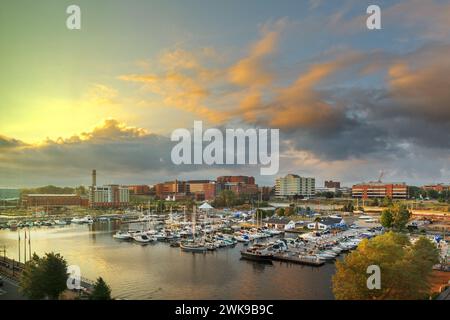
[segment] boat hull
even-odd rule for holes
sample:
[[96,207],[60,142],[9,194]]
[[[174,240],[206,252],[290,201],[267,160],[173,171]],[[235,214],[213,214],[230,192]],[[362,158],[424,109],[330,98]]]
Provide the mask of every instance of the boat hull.
[[241,257],[248,260],[259,261],[269,261],[272,259],[272,255],[266,254],[257,254],[249,252],[241,251]]
[[207,250],[207,248],[202,246],[198,247],[186,245],[180,244],[180,249],[185,252],[202,253],[206,252]]

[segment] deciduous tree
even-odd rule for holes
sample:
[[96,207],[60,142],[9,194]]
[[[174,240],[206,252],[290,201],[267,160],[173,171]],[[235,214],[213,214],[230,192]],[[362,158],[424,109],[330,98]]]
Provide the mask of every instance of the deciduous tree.
[[91,300],[111,300],[111,290],[110,288],[103,279],[102,277],[99,277],[94,285],[94,287],[90,297]]
[[40,258],[35,254],[31,260],[26,263],[24,271],[22,274],[20,282],[20,289],[22,293],[31,299],[41,299],[45,298],[54,299],[58,299],[59,295],[67,288],[67,280],[68,276],[67,271],[67,263],[65,259],[58,254],[51,253],[47,253],[44,257]]
[[[432,266],[438,261],[438,254],[432,243],[425,238],[419,239],[413,246],[405,234],[389,232],[369,240],[363,240],[355,251],[346,256],[344,260],[336,263],[336,272],[332,279],[334,296],[338,299],[425,299],[429,293],[429,276],[432,270]],[[367,285],[368,274],[366,269],[372,265],[379,266],[381,271],[381,289],[369,289]]]

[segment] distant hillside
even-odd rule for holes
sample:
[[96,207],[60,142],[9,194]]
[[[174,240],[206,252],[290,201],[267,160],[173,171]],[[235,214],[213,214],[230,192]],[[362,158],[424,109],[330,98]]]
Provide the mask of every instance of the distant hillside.
[[73,194],[86,195],[86,189],[84,186],[74,187],[76,188],[68,187],[59,187],[51,185],[47,185],[49,186],[45,186],[36,188],[25,189],[21,189],[21,195],[30,194]]

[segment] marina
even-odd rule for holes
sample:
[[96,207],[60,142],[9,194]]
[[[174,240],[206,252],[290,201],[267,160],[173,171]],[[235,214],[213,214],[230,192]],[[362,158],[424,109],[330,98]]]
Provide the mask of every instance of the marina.
[[[331,288],[331,277],[334,272],[334,265],[330,263],[319,268],[289,264],[274,261],[268,264],[242,259],[240,251],[250,246],[243,243],[237,243],[233,246],[221,247],[199,253],[185,252],[172,241],[162,240],[142,244],[132,240],[119,240],[112,237],[124,226],[119,221],[97,221],[91,224],[78,224],[31,227],[32,250],[39,255],[52,251],[61,253],[70,263],[80,267],[83,277],[91,279],[101,276],[112,286],[113,296],[123,299],[184,299],[188,297],[195,299],[273,299],[277,298],[290,299],[333,299]],[[0,230],[0,242],[5,245],[8,257],[18,260],[18,248],[17,231]],[[137,228],[141,224],[135,223],[130,226]]]
[[163,214],[152,212],[125,212],[120,218],[116,216],[98,216],[60,217],[42,222],[27,220],[9,222],[5,230],[0,230],[0,242],[5,245],[8,257],[19,261],[18,234],[26,230],[31,241],[32,251],[40,255],[52,251],[60,253],[72,264],[80,267],[83,277],[93,279],[101,276],[110,283],[115,297],[122,299],[179,299],[188,296],[193,299],[226,298],[261,299],[333,299],[331,288],[331,279],[335,269],[334,262],[356,246],[362,238],[374,236],[376,232],[349,229],[335,234],[321,232],[289,233],[284,230],[266,227],[261,220],[253,220],[251,213],[246,220],[231,213],[197,211],[195,207],[192,212],[170,212]]

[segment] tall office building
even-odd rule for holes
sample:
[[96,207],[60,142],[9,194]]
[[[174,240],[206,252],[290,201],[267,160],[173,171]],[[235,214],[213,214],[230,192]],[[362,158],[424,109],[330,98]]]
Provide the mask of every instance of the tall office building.
[[302,196],[307,197],[314,196],[315,192],[315,178],[309,177],[302,177],[298,175],[293,174],[289,174],[284,177],[277,178],[275,188],[275,195],[279,197],[298,196]]
[[101,186],[97,186],[96,177],[96,170],[92,170],[92,184],[89,189],[89,207],[119,207],[128,205],[130,200],[129,196],[130,192],[127,186],[122,186],[113,184],[109,185]]

